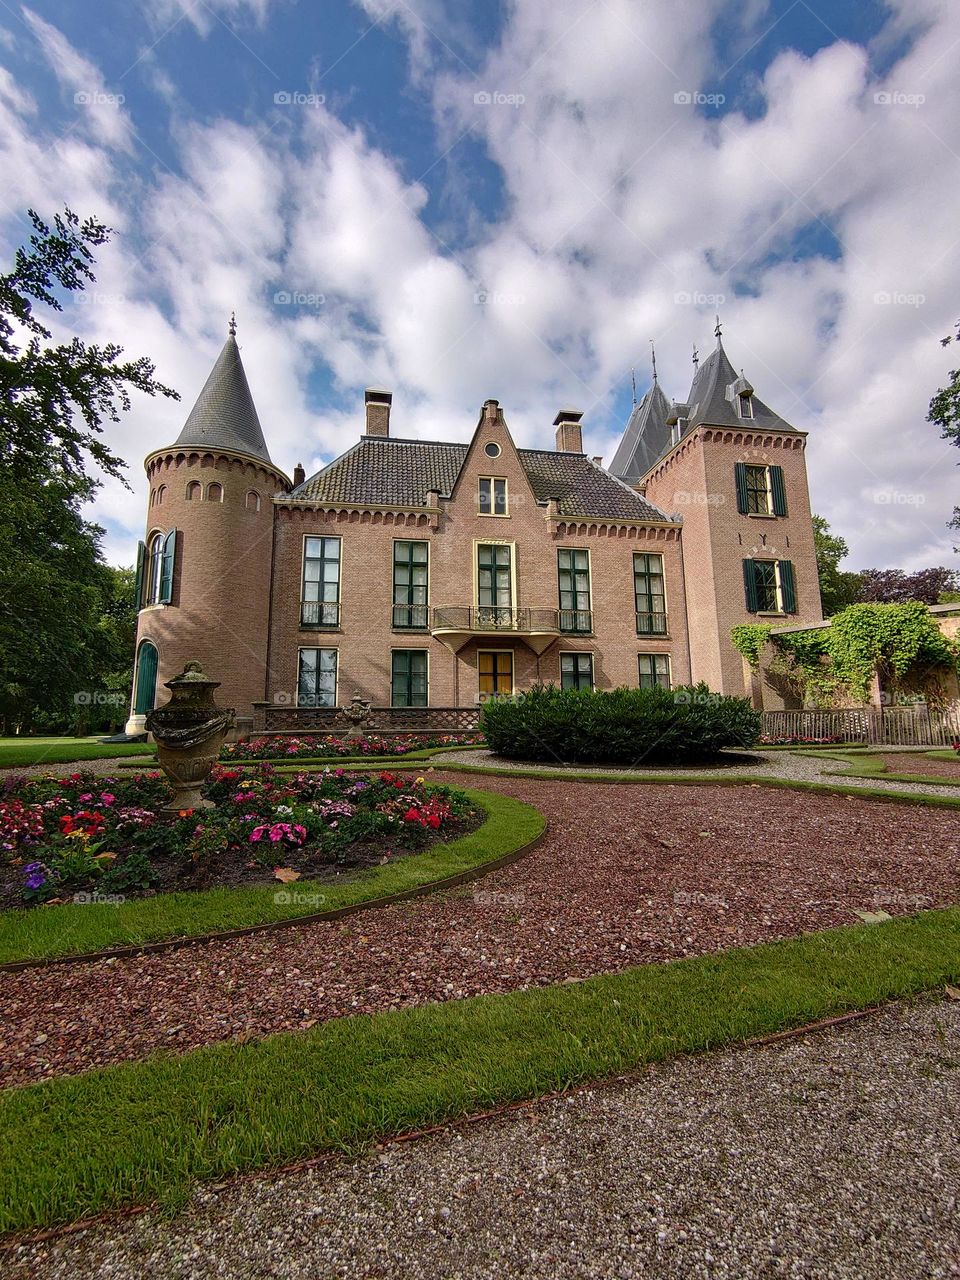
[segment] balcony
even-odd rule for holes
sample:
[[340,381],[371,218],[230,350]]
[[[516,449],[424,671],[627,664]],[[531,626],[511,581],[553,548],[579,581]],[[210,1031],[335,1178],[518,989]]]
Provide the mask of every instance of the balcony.
[[300,622],[301,628],[322,629],[338,629],[340,621],[340,603],[301,601]]
[[539,655],[563,633],[571,628],[562,624],[563,617],[569,622],[578,618],[583,621],[585,611],[564,611],[542,608],[517,608],[510,606],[477,607],[464,605],[434,607],[430,629],[432,635],[441,640],[456,653],[470,638],[503,635],[521,639]]
[[638,635],[666,636],[668,632],[666,613],[636,612],[636,626]]

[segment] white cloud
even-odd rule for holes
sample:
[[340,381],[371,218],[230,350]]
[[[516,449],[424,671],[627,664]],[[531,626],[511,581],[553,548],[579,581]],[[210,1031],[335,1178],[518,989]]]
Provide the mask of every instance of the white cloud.
[[99,69],[73,47],[60,31],[25,6],[22,11],[26,22],[37,39],[46,58],[62,86],[71,92],[78,126],[96,140],[110,147],[126,151],[131,150],[130,121],[123,109],[125,97],[122,92],[107,85]]
[[[444,149],[469,125],[504,174],[505,210],[464,250],[444,245],[428,228],[426,186],[326,107],[250,120],[172,121],[177,173],[145,168],[134,185],[120,156],[128,125],[90,127],[59,138],[31,122],[32,98],[14,82],[0,82],[0,155],[13,208],[96,212],[118,230],[100,262],[96,295],[64,316],[62,330],[150,355],[185,397],[181,404],[141,399],[112,442],[131,462],[134,497],[111,485],[101,493],[97,511],[119,523],[107,541],[110,554],[127,561],[144,513],[139,458],[175,436],[223,341],[228,314],[236,308],[245,363],[272,452],[279,465],[315,464],[352,443],[360,429],[364,385],[391,386],[398,434],[466,439],[485,397],[498,397],[520,442],[546,444],[556,408],[572,403],[586,411],[586,451],[611,455],[620,425],[611,419],[611,399],[637,363],[644,383],[650,338],[656,338],[661,381],[669,395],[686,395],[692,342],[709,351],[715,308],[723,313],[726,348],[766,401],[809,433],[808,458],[814,504],[853,545],[853,565],[917,565],[950,559],[951,540],[943,524],[956,503],[954,454],[924,421],[927,402],[952,363],[938,341],[956,317],[955,214],[960,194],[949,45],[960,36],[960,17],[944,2],[897,10],[897,23],[924,22],[914,49],[878,84],[862,49],[836,41],[812,57],[782,53],[750,89],[766,110],[755,118],[736,113],[712,121],[676,94],[727,91],[744,70],[716,68],[710,35],[720,2],[637,7],[624,0],[545,6],[537,0],[515,0],[499,43],[473,71],[445,54],[442,74],[432,66],[457,24],[438,0],[361,0],[371,19],[396,22],[410,42],[419,83],[430,85]],[[103,83],[102,75],[49,25],[32,16],[31,24],[62,84]],[[838,236],[843,256],[791,260],[792,237],[822,220]],[[346,407],[313,404],[309,379],[319,365],[328,366]],[[225,19],[266,20],[268,0],[224,0],[217,10]],[[204,23],[189,0],[152,0],[153,18]],[[154,82],[175,113],[183,109],[159,46],[150,61]],[[923,105],[875,102],[876,93],[924,95]],[[742,44],[769,18],[753,5]],[[273,305],[277,292],[314,300],[301,307]],[[8,245],[24,232],[7,225]]]

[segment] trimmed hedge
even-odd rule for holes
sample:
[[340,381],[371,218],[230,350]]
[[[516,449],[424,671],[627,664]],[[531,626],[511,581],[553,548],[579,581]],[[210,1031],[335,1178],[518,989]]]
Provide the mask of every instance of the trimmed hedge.
[[747,699],[717,695],[702,683],[696,686],[642,689],[622,687],[611,691],[563,690],[553,685],[540,685],[517,697],[492,700],[483,705],[481,727],[493,752],[512,759],[574,763],[668,763],[709,760],[726,749],[752,747],[759,737],[761,718]]

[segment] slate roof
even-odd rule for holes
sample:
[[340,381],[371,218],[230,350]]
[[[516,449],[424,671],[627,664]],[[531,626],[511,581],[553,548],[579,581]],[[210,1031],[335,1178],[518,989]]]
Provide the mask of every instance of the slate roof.
[[[366,437],[290,493],[290,500],[342,502],[359,505],[425,505],[430,489],[449,497],[468,453],[468,444],[399,439],[387,437]],[[538,502],[556,498],[560,515],[665,521],[670,517],[582,454],[544,450],[518,449],[518,455]]]
[[701,424],[742,427],[748,425],[781,431],[796,431],[791,425],[782,419],[755,395],[751,395],[754,419],[744,419],[739,416],[735,403],[727,397],[727,388],[741,379],[731,363],[719,339],[717,347],[699,367],[694,377],[687,401],[689,408],[689,430]]
[[669,410],[669,403],[658,382],[655,380],[638,405],[634,407],[623,436],[610,466],[610,472],[629,481],[635,481],[646,474],[669,447],[671,440],[671,429],[666,420]]
[[[747,427],[795,433],[795,428],[770,409],[756,394],[750,394],[754,417],[747,419],[739,417],[735,390],[751,387],[735,369],[718,338],[716,349],[697,368],[687,401],[680,408],[680,416],[687,420],[683,435],[702,425]],[[672,447],[673,433],[667,420],[672,408],[655,380],[641,402],[634,408],[611,464],[610,472],[633,484],[647,474]]]
[[272,464],[235,338],[231,332],[177,440],[176,445],[229,450],[250,455]]

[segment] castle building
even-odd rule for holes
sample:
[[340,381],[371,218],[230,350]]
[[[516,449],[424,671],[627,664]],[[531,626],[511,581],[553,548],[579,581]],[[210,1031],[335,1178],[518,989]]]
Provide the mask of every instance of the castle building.
[[729,636],[732,625],[750,621],[795,624],[819,622],[821,611],[804,453],[807,438],[767,407],[727,358],[717,325],[717,348],[698,366],[686,401],[669,401],[656,380],[634,409],[609,470],[582,452],[581,412],[565,408],[555,415],[555,449],[517,449],[498,401],[487,400],[469,443],[417,440],[392,433],[390,392],[366,390],[364,431],[358,442],[309,479],[298,465],[291,480],[272,463],[231,324],[228,338],[177,440],[144,461],[150,487],[146,537],[139,547],[137,569],[139,613],[134,688],[128,732],[139,732],[162,684],[194,658],[223,683],[218,698],[259,728],[316,728],[356,692],[410,724],[465,725],[484,697],[520,692],[538,682],[603,689],[705,681],[714,691],[759,697]]

